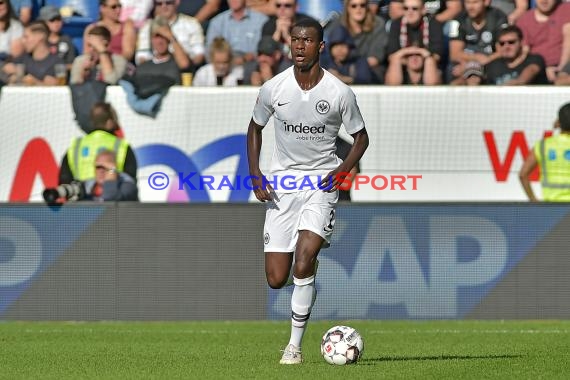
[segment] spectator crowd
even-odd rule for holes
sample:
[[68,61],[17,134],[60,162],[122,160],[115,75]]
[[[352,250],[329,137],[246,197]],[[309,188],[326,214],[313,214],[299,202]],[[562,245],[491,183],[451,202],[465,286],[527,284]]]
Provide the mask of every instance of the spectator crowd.
[[[67,18],[77,13],[74,9],[56,7],[49,0],[0,0],[0,85],[57,85],[99,81],[112,86],[133,75],[140,66],[148,73],[149,64],[160,65],[161,73],[174,79],[172,85],[217,86],[259,85],[291,66],[289,32],[296,20],[314,17],[300,12],[297,0],[99,0],[98,20],[86,26],[81,39],[62,34]],[[341,13],[324,21],[326,46],[322,65],[347,84],[424,85],[487,85],[568,84],[570,75],[570,4],[560,0],[330,0],[342,2]]]

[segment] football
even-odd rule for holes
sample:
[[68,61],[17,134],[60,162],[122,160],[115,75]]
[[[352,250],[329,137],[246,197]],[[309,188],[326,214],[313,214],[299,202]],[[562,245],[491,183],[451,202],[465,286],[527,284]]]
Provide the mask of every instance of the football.
[[321,353],[324,359],[330,364],[341,365],[358,363],[356,362],[361,358],[364,348],[364,343],[360,334],[353,328],[346,326],[334,326],[325,333],[322,339],[321,346]]

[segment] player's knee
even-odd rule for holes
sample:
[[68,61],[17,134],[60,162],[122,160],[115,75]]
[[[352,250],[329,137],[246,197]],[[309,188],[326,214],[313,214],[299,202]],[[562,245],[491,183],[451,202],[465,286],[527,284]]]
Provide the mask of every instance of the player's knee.
[[279,289],[283,287],[284,287],[287,282],[288,276],[281,276],[277,275],[274,273],[266,273],[266,277],[268,285],[273,289]]
[[315,263],[315,259],[313,258],[298,258],[294,265],[294,274],[299,277],[301,278],[308,277],[314,274]]

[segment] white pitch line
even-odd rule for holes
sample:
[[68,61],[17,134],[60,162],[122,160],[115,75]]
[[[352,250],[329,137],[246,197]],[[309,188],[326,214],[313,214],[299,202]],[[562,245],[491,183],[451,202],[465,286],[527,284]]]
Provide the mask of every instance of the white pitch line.
[[543,330],[457,330],[447,329],[425,330],[413,330],[405,329],[403,330],[365,330],[367,334],[410,334],[408,333],[417,334],[472,334],[476,333],[489,334],[566,334],[570,333],[570,330],[561,330],[557,329]]

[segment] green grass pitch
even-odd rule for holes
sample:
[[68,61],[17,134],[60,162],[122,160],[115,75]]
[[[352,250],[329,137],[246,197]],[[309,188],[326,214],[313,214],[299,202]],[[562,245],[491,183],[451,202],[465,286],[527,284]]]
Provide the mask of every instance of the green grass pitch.
[[[570,321],[439,321],[435,322],[381,321],[357,321],[311,322],[305,337],[303,349],[305,361],[301,366],[281,366],[278,362],[289,335],[289,322],[101,322],[97,323],[35,322],[0,322],[0,378],[5,379],[486,379],[570,379]],[[362,360],[356,365],[340,367],[329,365],[321,358],[319,348],[322,334],[335,324],[345,324],[356,328],[364,338],[365,348]]]

